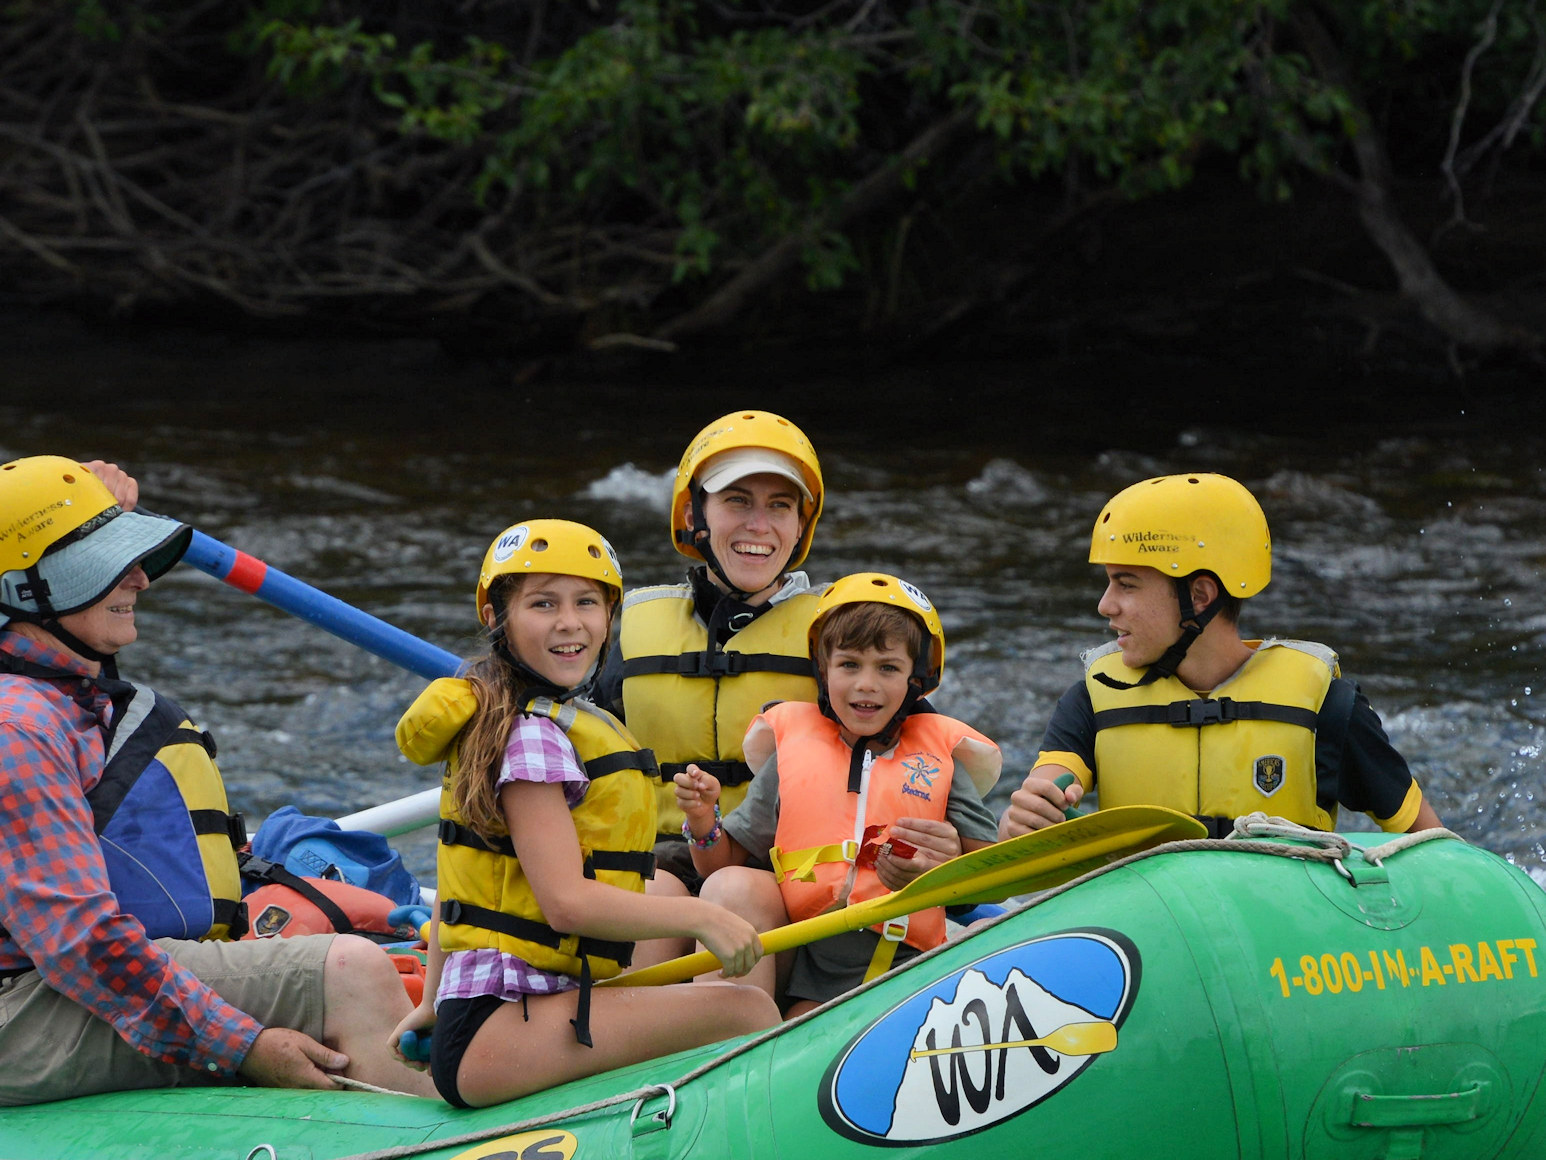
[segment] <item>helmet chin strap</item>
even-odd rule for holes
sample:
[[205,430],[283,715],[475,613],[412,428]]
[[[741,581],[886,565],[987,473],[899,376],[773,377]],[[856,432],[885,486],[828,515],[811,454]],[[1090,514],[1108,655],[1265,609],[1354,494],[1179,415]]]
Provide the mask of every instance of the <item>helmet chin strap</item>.
[[1095,673],[1095,679],[1110,688],[1124,690],[1146,686],[1163,678],[1174,676],[1190,647],[1218,611],[1219,602],[1216,598],[1212,605],[1199,612],[1194,611],[1189,579],[1175,579],[1175,583],[1180,611],[1181,636],[1156,660],[1148,666],[1143,676],[1137,682],[1124,682],[1103,673]]
[[[739,601],[746,602],[756,593],[741,589],[730,580],[711,545],[703,499],[705,492],[701,485],[695,485],[690,489],[692,524],[685,536],[687,542],[700,554],[712,574],[723,584],[729,595]],[[790,552],[777,572],[781,577],[795,549],[791,548]]]
[[[38,609],[30,613],[12,612],[9,618],[14,622],[30,622],[47,631],[61,643],[80,656],[102,666],[103,674],[112,679],[117,679],[116,659],[114,654],[102,653],[84,642],[63,627],[50,597],[48,582],[41,576],[39,568],[35,566],[25,571],[33,587]],[[99,600],[110,594],[110,590],[100,595]]]
[[11,613],[12,622],[30,622],[45,630],[66,647],[86,660],[100,664],[103,677],[117,680],[116,654],[104,653],[87,644],[64,628],[57,619],[41,617],[29,617]]

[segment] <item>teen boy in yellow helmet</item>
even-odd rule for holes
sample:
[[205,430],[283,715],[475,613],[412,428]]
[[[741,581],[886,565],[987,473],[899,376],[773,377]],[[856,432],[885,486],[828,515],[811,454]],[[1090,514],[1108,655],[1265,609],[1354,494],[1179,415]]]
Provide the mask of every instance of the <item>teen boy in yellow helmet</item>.
[[[1089,789],[1099,786],[1101,807],[1152,803],[1199,816],[1217,837],[1230,831],[1235,817],[1258,810],[1318,829],[1333,830],[1339,805],[1367,813],[1387,832],[1412,831],[1441,825],[1357,684],[1340,677],[1336,654],[1325,646],[1297,640],[1242,640],[1237,623],[1242,601],[1260,592],[1271,579],[1271,543],[1265,516],[1249,490],[1226,476],[1202,473],[1159,477],[1127,487],[1106,505],[1093,529],[1089,561],[1106,566],[1107,586],[1098,606],[1117,639],[1084,655],[1085,677],[1059,699],[1036,762],[999,822],[1001,839],[1053,824]],[[1054,780],[1071,771],[1078,780],[1063,791]]]
[[[683,583],[637,589],[624,598],[617,656],[601,679],[596,700],[624,716],[631,731],[659,762],[657,872],[651,892],[696,892],[701,884],[682,834],[684,818],[675,801],[674,775],[694,763],[721,781],[726,812],[743,799],[752,776],[741,747],[748,726],[769,701],[816,701],[817,693],[806,638],[820,592],[797,567],[806,557],[823,504],[823,482],[817,454],[804,433],[787,419],[764,411],[746,410],[726,415],[703,427],[684,452],[673,484],[670,515],[673,546],[695,563]],[[650,962],[651,950],[642,947],[634,962]]]

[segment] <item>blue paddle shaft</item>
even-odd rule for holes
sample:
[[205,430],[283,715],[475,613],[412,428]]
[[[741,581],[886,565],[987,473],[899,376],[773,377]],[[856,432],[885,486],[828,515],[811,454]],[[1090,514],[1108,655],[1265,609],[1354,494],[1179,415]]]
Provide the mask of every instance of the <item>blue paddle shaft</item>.
[[259,598],[381,658],[428,679],[455,675],[461,664],[459,657],[354,607],[251,556],[195,530],[183,561],[223,582]]

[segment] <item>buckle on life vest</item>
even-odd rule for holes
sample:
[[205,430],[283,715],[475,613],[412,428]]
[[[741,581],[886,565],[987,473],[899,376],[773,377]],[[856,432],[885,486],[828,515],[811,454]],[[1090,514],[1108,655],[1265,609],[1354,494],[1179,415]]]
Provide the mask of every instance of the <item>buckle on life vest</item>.
[[1171,702],[1168,706],[1168,723],[1177,727],[1200,727],[1217,723],[1228,723],[1237,719],[1236,706],[1232,699],[1226,697],[1213,700],[1190,700]]
[[686,677],[720,677],[744,674],[747,670],[744,655],[739,653],[708,650],[682,655],[679,664],[679,674]]
[[854,839],[848,839],[843,842],[791,851],[784,851],[781,847],[773,846],[769,852],[769,860],[777,881],[781,883],[787,880],[804,881],[814,881],[816,865],[838,862],[853,864],[861,851],[860,843]]

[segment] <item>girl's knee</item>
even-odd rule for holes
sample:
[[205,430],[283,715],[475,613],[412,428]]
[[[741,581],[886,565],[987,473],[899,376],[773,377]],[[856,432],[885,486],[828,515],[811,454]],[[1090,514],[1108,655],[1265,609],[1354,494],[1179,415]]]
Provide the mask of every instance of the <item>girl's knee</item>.
[[739,996],[738,1013],[742,1024],[736,1033],[741,1034],[753,1032],[777,1025],[781,1018],[780,1012],[773,998],[758,986],[737,986],[737,990],[745,993]]
[[713,1010],[709,1023],[718,1029],[716,1039],[759,1031],[777,1024],[781,1017],[778,1007],[770,995],[759,987],[747,984],[716,981],[694,984],[700,993],[695,1005],[701,1000],[704,1004],[701,1010]]
[[655,876],[646,881],[645,890],[646,895],[658,897],[686,897],[690,895],[690,891],[685,883],[674,875],[664,870],[657,869]]

